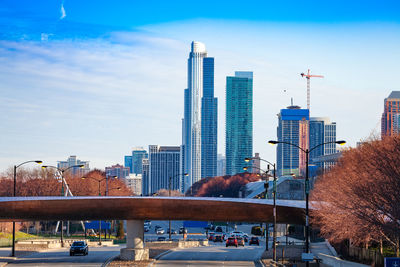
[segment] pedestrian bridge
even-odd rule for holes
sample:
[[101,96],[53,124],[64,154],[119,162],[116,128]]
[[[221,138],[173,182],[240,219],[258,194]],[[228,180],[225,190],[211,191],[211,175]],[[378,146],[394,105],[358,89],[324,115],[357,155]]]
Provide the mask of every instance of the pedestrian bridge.
[[[117,197],[109,196],[107,197],[0,197],[0,220],[5,221],[15,220],[20,221],[55,220],[112,220],[116,219],[121,220],[185,220],[216,221],[273,222],[273,203],[271,199],[216,198],[182,197]],[[305,201],[277,200],[277,223],[304,224],[304,217]]]

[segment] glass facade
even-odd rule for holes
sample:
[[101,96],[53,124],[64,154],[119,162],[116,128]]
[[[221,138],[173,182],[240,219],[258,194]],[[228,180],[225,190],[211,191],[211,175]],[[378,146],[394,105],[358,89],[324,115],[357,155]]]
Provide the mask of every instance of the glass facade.
[[[336,122],[331,123],[328,117],[311,117],[310,120],[309,130],[310,132],[310,149],[324,143],[329,142],[336,142]],[[335,143],[331,143],[333,144],[328,144],[320,146],[310,152],[310,161],[318,157],[325,155],[333,154],[337,152]],[[330,167],[333,163],[325,162],[327,163],[319,162],[315,165],[320,168],[326,168]]]
[[180,171],[180,146],[167,146],[149,145],[149,180],[150,194],[156,193],[159,189],[169,189],[169,177],[172,177],[171,190],[180,190],[181,186],[182,177],[179,177]]
[[203,177],[216,176],[217,146],[217,100],[214,96],[214,58],[207,57],[207,52],[203,43],[193,41],[191,46],[191,50],[188,61],[188,87],[184,92],[184,118],[182,122],[182,153],[183,159],[182,161],[181,172],[190,174],[184,180],[182,186],[182,191],[186,191],[194,183],[198,181]]
[[[308,149],[308,133],[309,109],[301,109],[297,106],[291,106],[286,109],[282,109],[278,116],[279,122],[277,132],[278,141],[292,143],[304,149]],[[277,172],[278,176],[296,174],[294,175],[299,175],[301,170],[305,168],[305,153],[301,152],[298,148],[292,145],[279,143],[277,146]]]
[[243,160],[247,157],[252,157],[253,153],[253,76],[252,72],[235,72],[235,77],[227,77],[226,84],[226,175],[232,175],[244,172],[243,167],[247,166],[247,163]]
[[202,130],[201,138],[202,152],[201,154],[202,158],[202,178],[208,177],[212,177],[216,176],[217,170],[217,111],[218,105],[217,98],[214,97],[214,58],[203,58],[203,87],[202,110],[202,118],[201,122]]
[[387,97],[384,101],[384,111],[382,115],[381,122],[381,136],[382,138],[386,136],[391,136],[398,133],[399,132],[398,127],[398,116],[396,115],[400,114],[400,91],[392,91],[388,98]]

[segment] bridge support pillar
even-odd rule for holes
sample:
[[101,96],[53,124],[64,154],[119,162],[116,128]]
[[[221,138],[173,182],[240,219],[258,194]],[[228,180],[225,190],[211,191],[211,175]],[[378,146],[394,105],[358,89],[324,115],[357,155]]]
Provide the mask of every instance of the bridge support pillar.
[[120,250],[120,259],[123,260],[136,261],[145,260],[149,260],[149,250],[144,247],[144,220],[127,220],[127,243],[126,248]]

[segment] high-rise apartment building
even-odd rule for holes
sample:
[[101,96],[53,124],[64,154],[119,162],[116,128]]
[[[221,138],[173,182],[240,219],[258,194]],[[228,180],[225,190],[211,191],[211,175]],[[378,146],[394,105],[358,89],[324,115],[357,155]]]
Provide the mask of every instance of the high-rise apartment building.
[[138,196],[142,194],[142,175],[140,174],[130,174],[126,177],[125,178],[125,182],[128,188],[132,191],[134,195]]
[[149,170],[150,190],[150,194],[156,193],[160,189],[169,189],[169,178],[172,177],[171,190],[181,190],[182,179],[180,171],[180,146],[167,146],[149,145]]
[[[309,145],[310,149],[315,147],[321,144],[329,142],[336,142],[336,122],[330,122],[330,119],[326,117],[311,117],[309,124]],[[330,144],[326,144],[318,147],[314,149],[310,152],[310,161],[318,157],[325,155],[333,154],[337,152],[336,143],[332,143]],[[324,169],[332,166],[332,163],[326,162],[320,162],[315,165]]]
[[381,137],[383,138],[386,136],[391,136],[398,133],[399,132],[398,127],[396,127],[398,124],[398,117],[396,117],[400,112],[400,91],[392,91],[390,95],[384,100],[384,111],[382,115],[381,124]]
[[113,165],[110,167],[105,167],[106,178],[107,177],[118,177],[118,179],[125,179],[125,177],[129,175],[129,168],[127,167],[125,167],[119,164],[115,164],[117,165]]
[[243,167],[247,166],[247,163],[243,159],[252,157],[253,153],[253,72],[235,72],[235,77],[227,77],[226,84],[226,175],[232,175],[239,173],[244,172]]
[[[309,110],[307,109],[302,109],[298,106],[290,106],[286,109],[282,109],[278,115],[279,125],[278,123],[277,133],[278,141],[292,143],[304,149],[308,149],[308,142],[309,136],[308,132]],[[277,176],[296,174],[297,176],[305,170],[306,156],[304,152],[292,145],[279,143],[277,147]]]
[[147,158],[148,158],[148,154],[146,150],[144,148],[140,147],[136,147],[132,149],[132,154],[124,157],[125,167],[127,167],[130,169],[130,173],[137,174],[142,174],[142,159]]
[[[63,170],[64,169],[70,168],[66,173],[72,176],[83,176],[90,171],[89,165],[89,161],[84,161],[77,159],[77,156],[73,155],[66,160],[68,161],[58,161],[57,166],[58,168]],[[77,167],[69,168],[77,165],[85,165],[81,168],[82,167]]]
[[188,87],[184,92],[184,118],[182,122],[182,154],[183,158],[182,162],[181,171],[189,174],[185,179],[183,186],[184,191],[188,189],[191,185],[206,176],[214,176],[216,172],[217,136],[217,100],[214,96],[214,59],[207,57],[207,52],[204,44],[199,42],[193,41],[191,45],[191,50],[188,61]]
[[150,195],[151,193],[149,173],[149,158],[148,160],[147,158],[142,160],[142,195],[145,196]]

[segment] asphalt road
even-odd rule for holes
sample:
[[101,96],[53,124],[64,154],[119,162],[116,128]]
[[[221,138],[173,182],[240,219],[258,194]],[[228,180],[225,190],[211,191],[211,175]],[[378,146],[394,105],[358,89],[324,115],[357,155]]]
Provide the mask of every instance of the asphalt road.
[[108,247],[89,247],[89,254],[86,256],[69,256],[69,248],[57,249],[34,253],[27,256],[21,257],[14,261],[9,263],[7,266],[19,266],[17,267],[26,266],[92,266],[100,266],[109,258],[113,256],[118,255],[121,248],[121,246],[110,246]]
[[265,243],[260,242],[260,246],[248,246],[246,243],[245,247],[231,247],[225,248],[225,242],[216,244],[212,243],[210,246],[181,249],[176,250],[163,256],[156,262],[156,266],[162,267],[169,266],[255,266],[254,261],[258,260],[263,252]]

